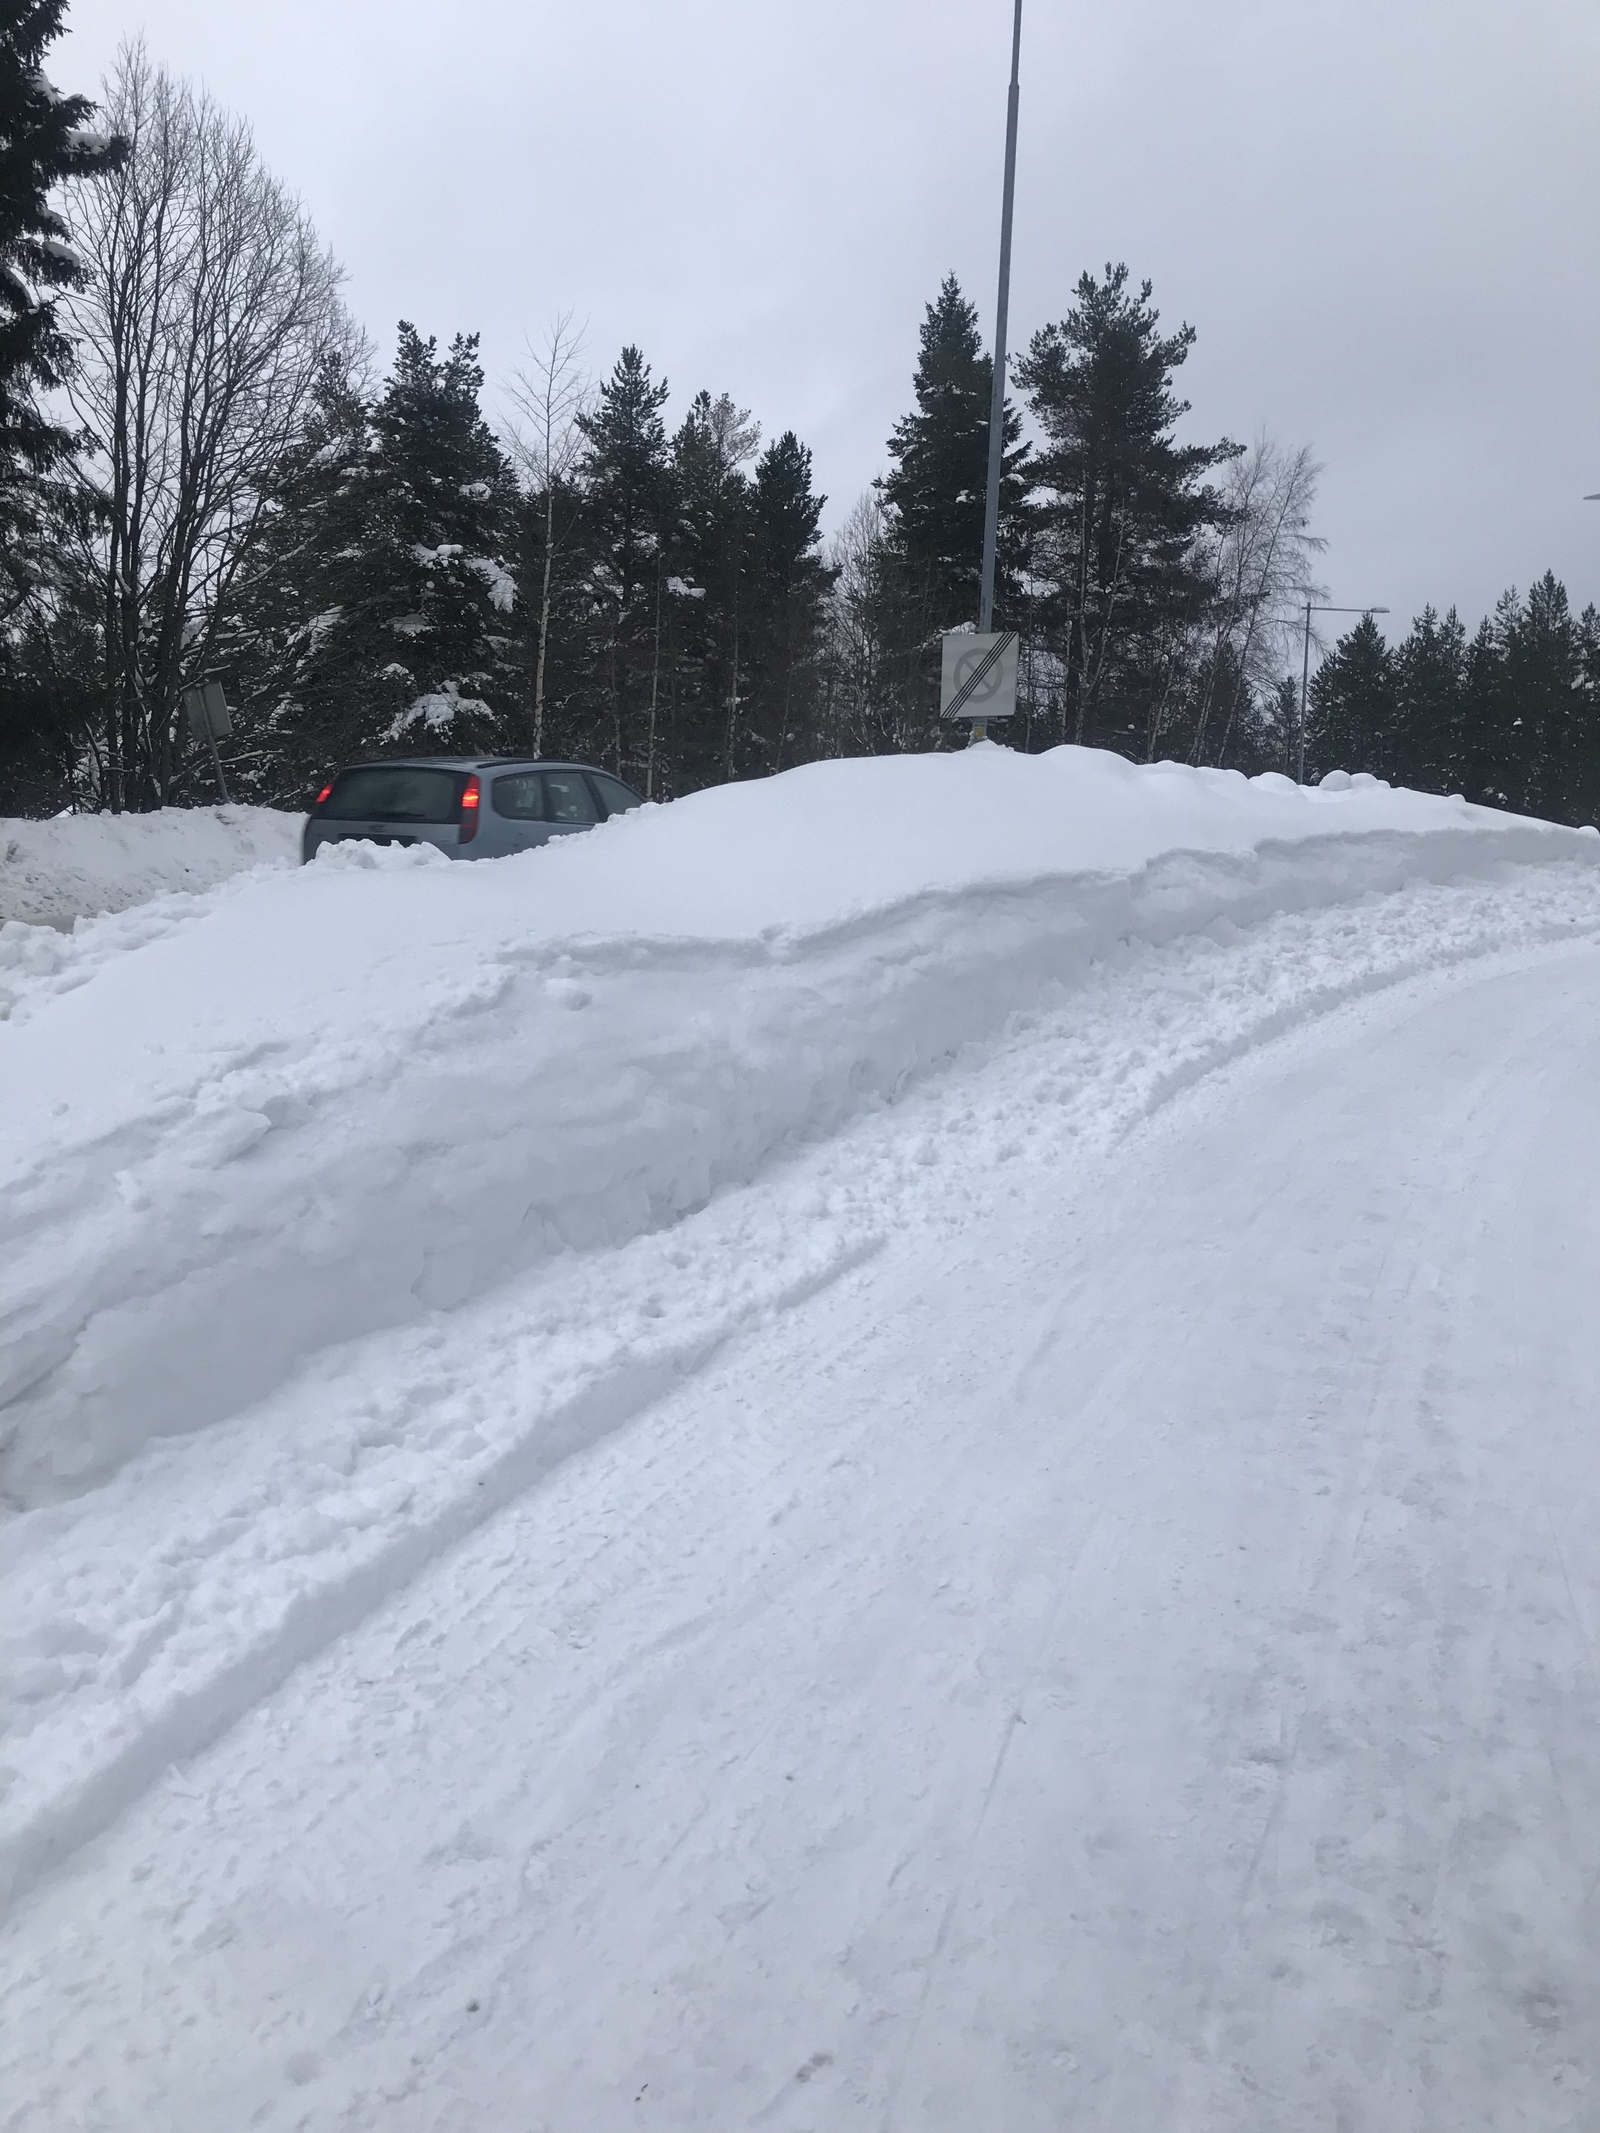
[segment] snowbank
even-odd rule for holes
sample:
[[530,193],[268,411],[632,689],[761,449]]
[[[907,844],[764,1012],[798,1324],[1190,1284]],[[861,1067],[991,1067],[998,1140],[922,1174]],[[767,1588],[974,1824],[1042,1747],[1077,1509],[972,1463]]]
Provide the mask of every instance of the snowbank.
[[[25,974],[0,1033],[0,1350],[8,1371],[8,1520],[0,1534],[0,1891],[25,1887],[499,1506],[618,1428],[732,1339],[918,1225],[951,1235],[1039,1168],[1054,1175],[1223,1061],[1345,999],[1468,958],[1600,930],[1600,839],[1370,787],[1325,797],[1068,751],[1032,762],[993,753],[820,767],[633,817],[554,851],[481,867],[353,846],[292,875],[256,875],[85,925]],[[959,1050],[957,1071],[914,1077]],[[806,922],[773,923],[787,897]]]
[[580,840],[492,865],[455,865],[428,849],[336,848],[311,869],[261,873],[82,930],[47,967],[21,974],[0,1040],[0,1481],[14,1506],[62,1499],[99,1480],[151,1438],[208,1425],[267,1395],[328,1344],[460,1305],[514,1273],[572,1248],[618,1243],[678,1218],[797,1140],[825,1134],[1127,938],[1152,941],[1530,861],[1600,860],[1600,838],[1375,785],[1328,793],[1068,749],[1031,759],[993,748],[956,755],[822,764],[623,818]]
[[165,809],[151,815],[69,815],[44,822],[0,818],[0,921],[67,927],[78,917],[125,908],[172,891],[207,890],[235,873],[263,863],[288,864],[296,860],[303,817],[267,808],[232,806],[203,809]]

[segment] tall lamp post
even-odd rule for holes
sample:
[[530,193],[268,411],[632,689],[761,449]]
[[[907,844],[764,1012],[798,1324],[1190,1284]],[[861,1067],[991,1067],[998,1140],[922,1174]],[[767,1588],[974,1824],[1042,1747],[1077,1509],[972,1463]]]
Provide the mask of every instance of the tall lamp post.
[[1019,71],[1022,0],[1015,0],[1011,73],[1009,89],[1002,214],[1000,260],[993,371],[978,632],[983,635],[992,632],[1000,483],[1002,467],[1007,322],[1019,97]]
[[1311,635],[1311,618],[1314,613],[1344,614],[1355,613],[1366,616],[1390,613],[1386,606],[1356,607],[1331,606],[1308,602],[1304,604],[1305,627],[1302,684],[1299,712],[1296,754],[1296,783],[1304,784],[1309,672],[1309,654]]

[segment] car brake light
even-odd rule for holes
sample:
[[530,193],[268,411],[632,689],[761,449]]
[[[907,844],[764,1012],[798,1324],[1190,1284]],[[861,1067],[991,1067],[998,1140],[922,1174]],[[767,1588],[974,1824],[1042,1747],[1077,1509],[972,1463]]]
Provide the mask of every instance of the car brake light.
[[472,840],[478,827],[481,793],[480,780],[474,775],[468,775],[461,795],[460,804],[460,830],[459,841],[463,844]]
[[333,789],[334,780],[330,779],[322,788],[317,795],[315,805],[320,807],[327,801]]

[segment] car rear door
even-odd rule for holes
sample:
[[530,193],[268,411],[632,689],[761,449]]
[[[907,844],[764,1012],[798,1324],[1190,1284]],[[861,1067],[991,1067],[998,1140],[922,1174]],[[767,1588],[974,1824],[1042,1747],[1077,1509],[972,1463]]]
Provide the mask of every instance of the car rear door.
[[471,780],[467,774],[441,766],[400,762],[351,766],[340,772],[314,806],[306,828],[303,850],[308,860],[322,844],[357,839],[384,845],[430,843],[456,857],[461,845],[462,796]]

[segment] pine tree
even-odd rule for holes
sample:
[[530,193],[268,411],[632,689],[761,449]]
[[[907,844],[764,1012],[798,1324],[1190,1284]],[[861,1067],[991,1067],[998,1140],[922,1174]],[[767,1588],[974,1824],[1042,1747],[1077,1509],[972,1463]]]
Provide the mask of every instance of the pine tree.
[[[890,516],[890,544],[938,631],[976,622],[978,614],[993,377],[992,359],[983,351],[976,311],[951,273],[924,314],[913,386],[916,408],[895,425],[888,447],[893,466],[880,485]],[[1008,400],[1005,404],[1000,523],[1003,533],[995,601],[1002,627],[1017,609],[1016,576],[1021,556],[1029,447],[1021,442],[1021,419]]]
[[1103,281],[1084,273],[1068,317],[1035,333],[1016,373],[1047,441],[1035,467],[1042,499],[1036,507],[1035,567],[1048,586],[1039,614],[1063,672],[1064,738],[1143,753],[1154,697],[1169,684],[1170,644],[1206,614],[1214,592],[1197,536],[1227,521],[1228,505],[1204,476],[1241,452],[1234,444],[1179,445],[1173,430],[1188,408],[1172,384],[1196,337],[1191,326],[1163,336],[1148,282],[1131,291],[1126,265],[1108,266]]

